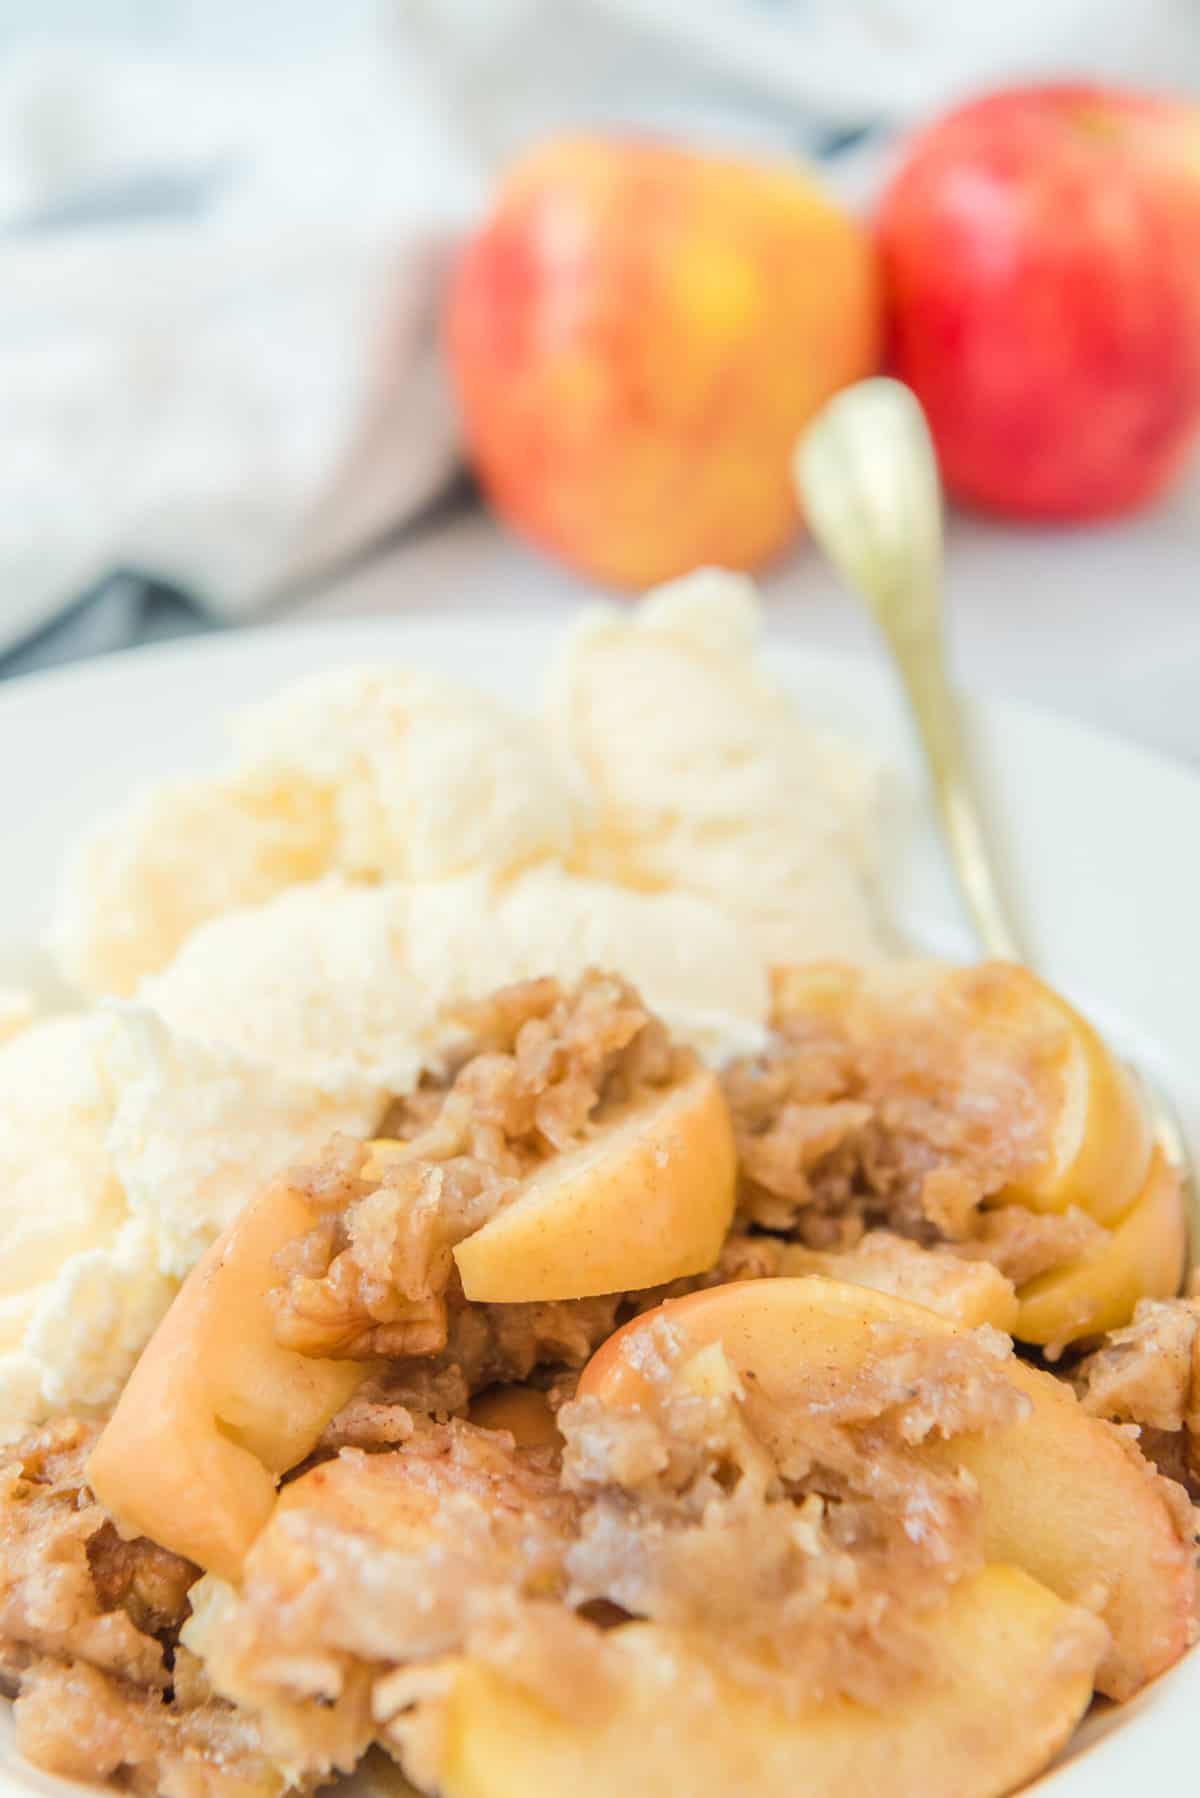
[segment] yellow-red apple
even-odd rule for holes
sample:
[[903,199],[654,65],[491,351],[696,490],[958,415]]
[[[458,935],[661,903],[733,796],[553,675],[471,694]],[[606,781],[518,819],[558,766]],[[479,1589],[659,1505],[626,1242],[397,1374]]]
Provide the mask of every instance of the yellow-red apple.
[[1200,107],[1162,97],[1091,86],[1061,84],[995,93],[955,111],[917,135],[882,202],[878,227],[890,287],[893,365],[925,406],[949,489],[969,502],[1022,518],[1079,519],[1119,513],[1152,498],[1172,477],[1200,427]]
[[881,304],[874,249],[866,233],[796,167],[724,159],[653,140],[592,136],[549,142],[510,171],[490,216],[464,249],[448,302],[444,334],[471,460],[494,507],[511,525],[572,565],[611,584],[638,589],[706,563],[750,569],[783,548],[797,524],[788,466],[797,433],[831,393],[878,366]]

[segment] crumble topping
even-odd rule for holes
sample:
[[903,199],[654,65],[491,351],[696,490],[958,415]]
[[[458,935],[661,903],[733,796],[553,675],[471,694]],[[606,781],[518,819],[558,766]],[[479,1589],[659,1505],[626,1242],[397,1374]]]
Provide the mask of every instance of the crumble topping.
[[188,1611],[188,1589],[199,1574],[194,1566],[143,1538],[125,1542],[93,1498],[84,1479],[84,1464],[101,1426],[69,1417],[54,1420],[32,1436],[0,1453],[0,1674],[12,1685],[36,1657],[88,1664],[146,1688],[164,1690],[169,1682],[167,1650]]
[[995,1048],[977,1021],[992,1003],[1002,1004],[1007,971],[981,966],[940,981],[874,975],[881,993],[868,999],[854,970],[831,964],[779,973],[773,1034],[762,1053],[730,1063],[722,1079],[733,1117],[741,1170],[739,1212],[749,1225],[781,1233],[819,1252],[852,1250],[870,1231],[882,1228],[926,1246],[948,1244],[967,1257],[987,1259],[1016,1286],[1085,1252],[1103,1238],[1102,1228],[1077,1210],[1060,1217],[1008,1203],[985,1208],[1036,1164],[1046,1097],[1055,1089],[1059,1031],[1049,1023],[1016,1053],[1009,1041]]
[[141,1798],[273,1798],[284,1789],[285,1779],[262,1751],[256,1720],[200,1690],[182,1696],[178,1679],[169,1704],[161,1695],[82,1662],[42,1661],[28,1673],[13,1710],[18,1749],[29,1762],[63,1777],[91,1781],[116,1778]]
[[575,1377],[594,1351],[620,1324],[668,1299],[701,1288],[735,1280],[770,1277],[778,1274],[785,1246],[775,1238],[734,1232],[726,1239],[715,1266],[705,1273],[632,1293],[571,1300],[504,1304],[467,1303],[455,1275],[446,1291],[447,1331],[445,1346],[436,1355],[392,1360],[371,1373],[327,1427],[314,1452],[319,1457],[346,1445],[378,1450],[408,1438],[412,1415],[424,1413],[446,1418],[464,1414],[472,1397],[490,1386],[539,1381],[553,1397],[573,1394]]
[[610,1693],[608,1630],[635,1616],[717,1633],[725,1665],[793,1705],[837,1692],[876,1704],[922,1676],[921,1618],[983,1560],[980,1502],[974,1483],[955,1472],[923,1466],[915,1450],[929,1437],[1004,1426],[1027,1404],[1002,1371],[1009,1343],[993,1331],[893,1345],[882,1339],[879,1361],[838,1400],[780,1407],[738,1383],[719,1351],[685,1359],[669,1326],[655,1327],[640,1365],[652,1383],[652,1403],[629,1411],[569,1397],[557,1408],[565,1449],[519,1449],[510,1435],[363,1402],[357,1415],[369,1430],[386,1412],[387,1434],[405,1433],[372,1453],[345,1448],[287,1488],[276,1515],[251,1552],[237,1595],[209,1580],[184,1641],[201,1654],[219,1693],[256,1715],[271,1757],[304,1782],[350,1767],[379,1738],[425,1790],[437,1786],[441,1707],[461,1657],[485,1661],[569,1717],[599,1715]]
[[553,1451],[517,1449],[510,1436],[454,1420],[445,1424],[416,1419],[401,1452],[370,1454],[348,1448],[286,1488],[276,1513],[251,1551],[238,1593],[209,1579],[185,1639],[202,1657],[219,1693],[258,1717],[269,1751],[293,1779],[308,1780],[352,1769],[377,1733],[371,1690],[383,1671],[412,1666],[423,1669],[476,1644],[476,1634],[524,1600],[556,1597],[562,1589],[562,1555],[574,1522],[575,1500],[560,1488]]
[[1021,1205],[1007,1204],[995,1210],[982,1212],[973,1221],[973,1234],[950,1245],[959,1256],[988,1261],[1016,1287],[1094,1250],[1105,1240],[1105,1228],[1075,1206],[1062,1213],[1039,1213]]
[[198,1568],[144,1538],[124,1540],[90,1493],[82,1470],[101,1425],[68,1417],[57,1419],[0,1456],[0,1679],[15,1695],[16,1744],[26,1760],[65,1777],[93,1779],[117,1776],[144,1798],[243,1798],[243,1794],[278,1792],[281,1782],[260,1753],[254,1720],[215,1700],[178,1642]]
[[1011,1281],[1003,1277],[989,1261],[964,1259],[951,1245],[924,1247],[881,1227],[867,1232],[853,1249],[832,1253],[790,1244],[777,1248],[781,1270],[791,1274],[816,1274],[863,1286],[927,1308],[957,1322],[969,1325],[986,1320],[999,1324],[1008,1311],[1016,1312],[1016,1297]]
[[[969,1476],[920,1454],[927,1440],[1008,1427],[1030,1403],[1004,1372],[1011,1341],[990,1328],[917,1340],[880,1328],[877,1356],[856,1378],[780,1404],[714,1347],[688,1352],[667,1320],[647,1330],[636,1351],[649,1398],[630,1410],[575,1396],[576,1373],[618,1325],[676,1295],[738,1279],[770,1278],[832,1248],[847,1254],[861,1282],[950,1311],[982,1277],[1020,1284],[1095,1245],[1100,1228],[1077,1211],[1045,1216],[993,1200],[1026,1168],[1036,1125],[1038,1054],[1013,1077],[1025,1099],[966,1076],[951,1005],[865,1046],[816,1007],[784,1017],[768,1049],[725,1072],[741,1153],[741,1211],[714,1267],[659,1289],[553,1303],[468,1303],[450,1253],[546,1158],[578,1145],[615,1110],[678,1077],[685,1061],[624,981],[592,972],[568,992],[546,979],[506,989],[462,1016],[466,1042],[442,1076],[395,1103],[383,1128],[405,1145],[376,1172],[372,1146],[342,1138],[298,1178],[318,1222],[278,1260],[276,1333],[289,1348],[376,1362],[301,1467],[291,1470],[236,1591],[144,1539],[125,1541],[86,1488],[82,1468],[100,1425],[63,1418],[0,1459],[0,1674],[16,1692],[18,1745],[31,1762],[69,1776],[114,1778],[143,1798],[274,1798],[349,1771],[379,1743],[426,1792],[439,1786],[445,1701],[465,1660],[486,1663],[568,1718],[601,1719],[620,1692],[616,1631],[641,1618],[719,1645],[721,1668],[790,1709],[839,1695],[870,1706],[892,1701],[925,1675],[929,1617],[986,1560],[979,1490]],[[1155,1477],[1138,1448],[1197,1491],[1200,1299],[1143,1306],[1076,1374],[1085,1408],[1111,1422],[1148,1481]],[[475,1393],[531,1378],[548,1394],[562,1442],[531,1449],[463,1417]],[[1182,1535],[1193,1522],[1182,1491],[1168,1498]]]
[[550,1156],[577,1145],[613,1111],[678,1076],[689,1062],[624,980],[592,971],[567,992],[553,979],[534,980],[503,989],[484,1005],[467,1008],[461,1017],[470,1039],[444,1081],[424,1083],[410,1100],[397,1104],[385,1127],[408,1141],[376,1177],[368,1177],[369,1153],[364,1145],[341,1139],[319,1167],[297,1175],[296,1184],[320,1215],[318,1224],[281,1258],[282,1284],[273,1295],[278,1339],[287,1347],[312,1355],[362,1358],[436,1355],[448,1347],[454,1246],[489,1219],[514,1193],[520,1180]]
[[1144,1299],[1138,1302],[1132,1323],[1109,1334],[1103,1346],[1078,1366],[1074,1378],[1084,1408],[1096,1416],[1137,1427],[1140,1448],[1163,1473],[1183,1486],[1194,1499],[1200,1499],[1200,1300],[1199,1296],[1164,1301]]
[[876,1704],[920,1672],[906,1625],[983,1561],[979,1491],[958,1473],[925,1466],[914,1451],[928,1436],[1002,1427],[1021,1415],[1025,1402],[1002,1372],[1008,1340],[986,1331],[895,1347],[881,1340],[879,1360],[842,1395],[782,1406],[736,1375],[717,1346],[686,1356],[669,1322],[659,1321],[639,1348],[638,1369],[650,1386],[649,1402],[618,1410],[589,1395],[560,1408],[557,1421],[565,1441],[563,1485],[583,1502],[578,1538],[566,1555],[570,1599],[577,1604],[603,1600],[634,1616],[711,1633],[720,1640],[723,1660],[740,1677],[770,1687],[791,1704],[837,1694]]

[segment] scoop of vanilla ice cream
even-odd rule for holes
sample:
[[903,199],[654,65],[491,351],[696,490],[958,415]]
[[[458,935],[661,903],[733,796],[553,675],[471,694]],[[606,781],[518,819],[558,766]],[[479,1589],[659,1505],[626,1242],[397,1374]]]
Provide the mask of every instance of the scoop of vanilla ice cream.
[[302,682],[244,716],[236,732],[242,765],[284,780],[301,777],[332,796],[337,847],[330,866],[354,879],[434,879],[479,868],[503,873],[545,857],[567,854],[575,833],[579,800],[554,767],[539,723],[455,684],[415,670],[352,668]]
[[33,1025],[0,1050],[0,1224],[6,1249],[0,1273],[0,1436],[13,1435],[60,1403],[100,1404],[115,1396],[149,1330],[169,1301],[175,1283],[160,1271],[145,1230],[128,1233],[129,1213],[106,1143],[113,1101],[103,1055],[111,1023],[100,1017],[76,1015]]
[[50,944],[67,978],[87,993],[128,995],[141,977],[164,966],[195,927],[235,907],[260,903],[284,889],[335,870],[354,878],[436,878],[475,868],[507,872],[547,856],[569,853],[581,800],[553,767],[540,726],[449,682],[421,673],[387,669],[346,669],[308,679],[246,714],[236,727],[234,764],[214,778],[170,782],[148,791],[92,831],[63,871]]
[[148,789],[88,833],[64,865],[50,935],[50,947],[65,977],[86,994],[129,995],[142,975],[165,964],[195,926],[233,906],[256,903],[291,885],[323,873],[334,853],[335,836],[329,797],[318,790],[248,774],[172,781]]
[[[33,1294],[26,1328],[11,1354],[0,1355],[0,1436],[41,1421],[54,1408],[105,1407],[113,1402],[177,1290],[177,1283],[159,1267],[154,1231],[146,1222],[129,1218],[103,1244],[66,1253],[56,1277]],[[24,1415],[16,1406],[19,1398],[24,1400]]]
[[552,678],[546,709],[553,739],[595,797],[595,825],[576,851],[574,866],[632,886],[678,890],[705,896],[740,921],[769,963],[833,956],[870,961],[887,952],[875,885],[880,837],[879,771],[860,751],[804,726],[787,696],[762,672],[755,658],[761,614],[753,584],[742,576],[707,570],[661,588],[635,609],[595,608],[578,626]]
[[408,900],[410,970],[436,998],[432,1041],[441,1048],[457,1006],[485,995],[500,984],[550,973],[569,983],[591,965],[623,973],[678,1037],[715,1062],[760,1046],[768,1008],[766,971],[760,956],[731,918],[702,898],[681,892],[644,893],[574,874],[549,864],[498,885],[477,878],[413,889]]
[[38,1008],[34,996],[26,990],[0,986],[0,1044],[4,1043],[26,1028],[35,1020]]
[[106,1145],[129,1212],[152,1226],[160,1268],[181,1278],[219,1232],[231,1223],[248,1199],[277,1169],[315,1155],[336,1131],[368,1136],[381,1116],[387,1095],[367,1083],[344,1083],[336,1097],[265,1062],[254,1063],[232,1049],[205,1047],[172,1034],[156,1015],[139,1007],[124,1008],[104,1050],[114,1098]]
[[[103,1020],[70,1016],[34,1024],[0,1048],[0,1229],[5,1249],[0,1261],[0,1296],[8,1300],[26,1296],[58,1271],[66,1244],[82,1251],[107,1242],[125,1215],[123,1196],[107,1151],[105,1134],[111,1113],[111,1095],[101,1051],[109,1027]],[[0,1345],[8,1347],[12,1331],[0,1335]]]
[[154,1015],[107,1008],[36,1023],[0,1049],[0,1225],[6,1250],[0,1268],[0,1436],[12,1435],[61,1405],[96,1406],[112,1402],[185,1272],[254,1191],[283,1164],[314,1154],[334,1130],[368,1133],[379,1119],[381,1096],[366,1088],[337,1100],[235,1055],[177,1042]]
[[454,1011],[511,981],[550,973],[570,980],[592,963],[624,972],[680,1035],[715,1057],[758,1041],[768,1008],[763,961],[732,920],[703,899],[680,893],[644,894],[569,874],[557,864],[545,864],[503,881],[480,873],[443,881],[357,886],[334,877],[212,921],[193,934],[168,969],[143,984],[138,996],[182,1036],[217,1047],[234,1042],[243,1053],[334,1093],[364,1084],[405,1091],[423,1068],[436,1065],[455,1031]]
[[355,1094],[365,1086],[406,1091],[421,1071],[423,1034],[429,1015],[430,996],[409,968],[408,915],[403,884],[359,885],[332,874],[319,882],[292,888],[262,905],[228,912],[195,930],[167,969],[141,983],[138,1000],[161,1015],[173,1032],[218,1049],[233,1045],[249,1059],[284,1071],[326,1092]]

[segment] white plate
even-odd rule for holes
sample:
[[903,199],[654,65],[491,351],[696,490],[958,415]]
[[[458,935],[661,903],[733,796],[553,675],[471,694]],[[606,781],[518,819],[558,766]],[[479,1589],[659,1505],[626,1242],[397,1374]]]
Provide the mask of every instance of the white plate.
[[[1194,1145],[1200,1144],[1200,1045],[1193,947],[1200,880],[1200,779],[1147,753],[1012,705],[975,703],[968,713],[975,752],[1009,864],[1031,951],[1043,969],[1171,1087]],[[229,711],[304,673],[352,661],[391,659],[427,666],[519,702],[531,699],[556,635],[541,620],[451,614],[444,618],[260,631],[138,652],[0,687],[0,786],[5,849],[0,887],[0,979],[18,972],[45,919],[62,844],[93,815],[148,778],[211,764],[222,748],[222,721]],[[1125,1798],[1138,1787],[1162,1785],[1194,1762],[1194,1718],[1200,1706],[1200,1656],[1192,1656],[1128,1707],[1091,1720],[1068,1763],[1038,1784],[1044,1798]],[[903,716],[884,673],[847,660],[779,647],[771,662],[810,716],[866,741],[920,781]],[[897,919],[923,945],[950,953],[970,951],[927,813],[920,806],[892,893]],[[30,1772],[16,1761],[6,1717],[0,1739],[0,1794],[83,1790]],[[1013,1725],[1019,1728],[1020,1694],[1014,1694]]]

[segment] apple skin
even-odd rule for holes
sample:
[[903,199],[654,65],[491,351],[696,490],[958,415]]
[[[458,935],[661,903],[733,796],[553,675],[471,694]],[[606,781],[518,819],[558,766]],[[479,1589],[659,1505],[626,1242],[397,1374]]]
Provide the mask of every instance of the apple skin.
[[618,588],[640,589],[705,564],[751,569],[783,549],[798,524],[788,465],[797,434],[828,396],[878,367],[882,345],[882,304],[875,252],[869,234],[794,167],[721,159],[649,139],[582,137],[549,141],[510,171],[490,216],[465,247],[452,282],[444,322],[445,345],[472,461],[491,504],[511,526],[572,566]]
[[284,1246],[312,1229],[317,1217],[304,1195],[280,1178],[255,1195],[191,1271],[138,1361],[88,1461],[88,1482],[123,1534],[144,1535],[227,1580],[237,1580],[246,1553],[274,1510],[279,1477],[307,1456],[326,1425],[365,1377],[368,1364],[306,1357],[277,1343],[268,1293],[278,1278],[274,1257]]
[[957,110],[916,136],[882,200],[876,224],[890,295],[891,358],[895,374],[914,389],[928,415],[948,490],[959,500],[1018,519],[1072,521],[1120,514],[1142,505],[1164,489],[1184,458],[1200,423],[1200,107],[1083,84],[1002,90]]
[[[1067,1601],[1101,1612],[1112,1637],[1096,1678],[1098,1691],[1122,1702],[1175,1662],[1190,1644],[1196,1587],[1193,1552],[1160,1480],[1112,1427],[1096,1429],[1065,1384],[1011,1356],[1003,1361],[1005,1377],[1030,1403],[1027,1415],[998,1429],[924,1440],[921,1459],[968,1473],[981,1494],[985,1556],[991,1562],[1014,1563]],[[695,1352],[717,1341],[747,1385],[748,1403],[829,1407],[880,1354],[964,1332],[932,1311],[875,1290],[811,1276],[736,1282],[693,1292],[631,1319],[598,1348],[581,1374],[576,1394],[623,1407],[645,1403],[645,1378],[636,1345],[659,1322],[667,1321],[677,1344]]]
[[1019,1311],[1011,1332],[1022,1340],[1042,1346],[1048,1353],[1084,1338],[1112,1330],[1129,1323],[1141,1298],[1172,1298],[1179,1290],[1187,1252],[1187,1224],[1182,1185],[1176,1169],[1156,1149],[1143,1188],[1127,1213],[1104,1237],[1096,1251],[1030,1280],[1018,1291]]

